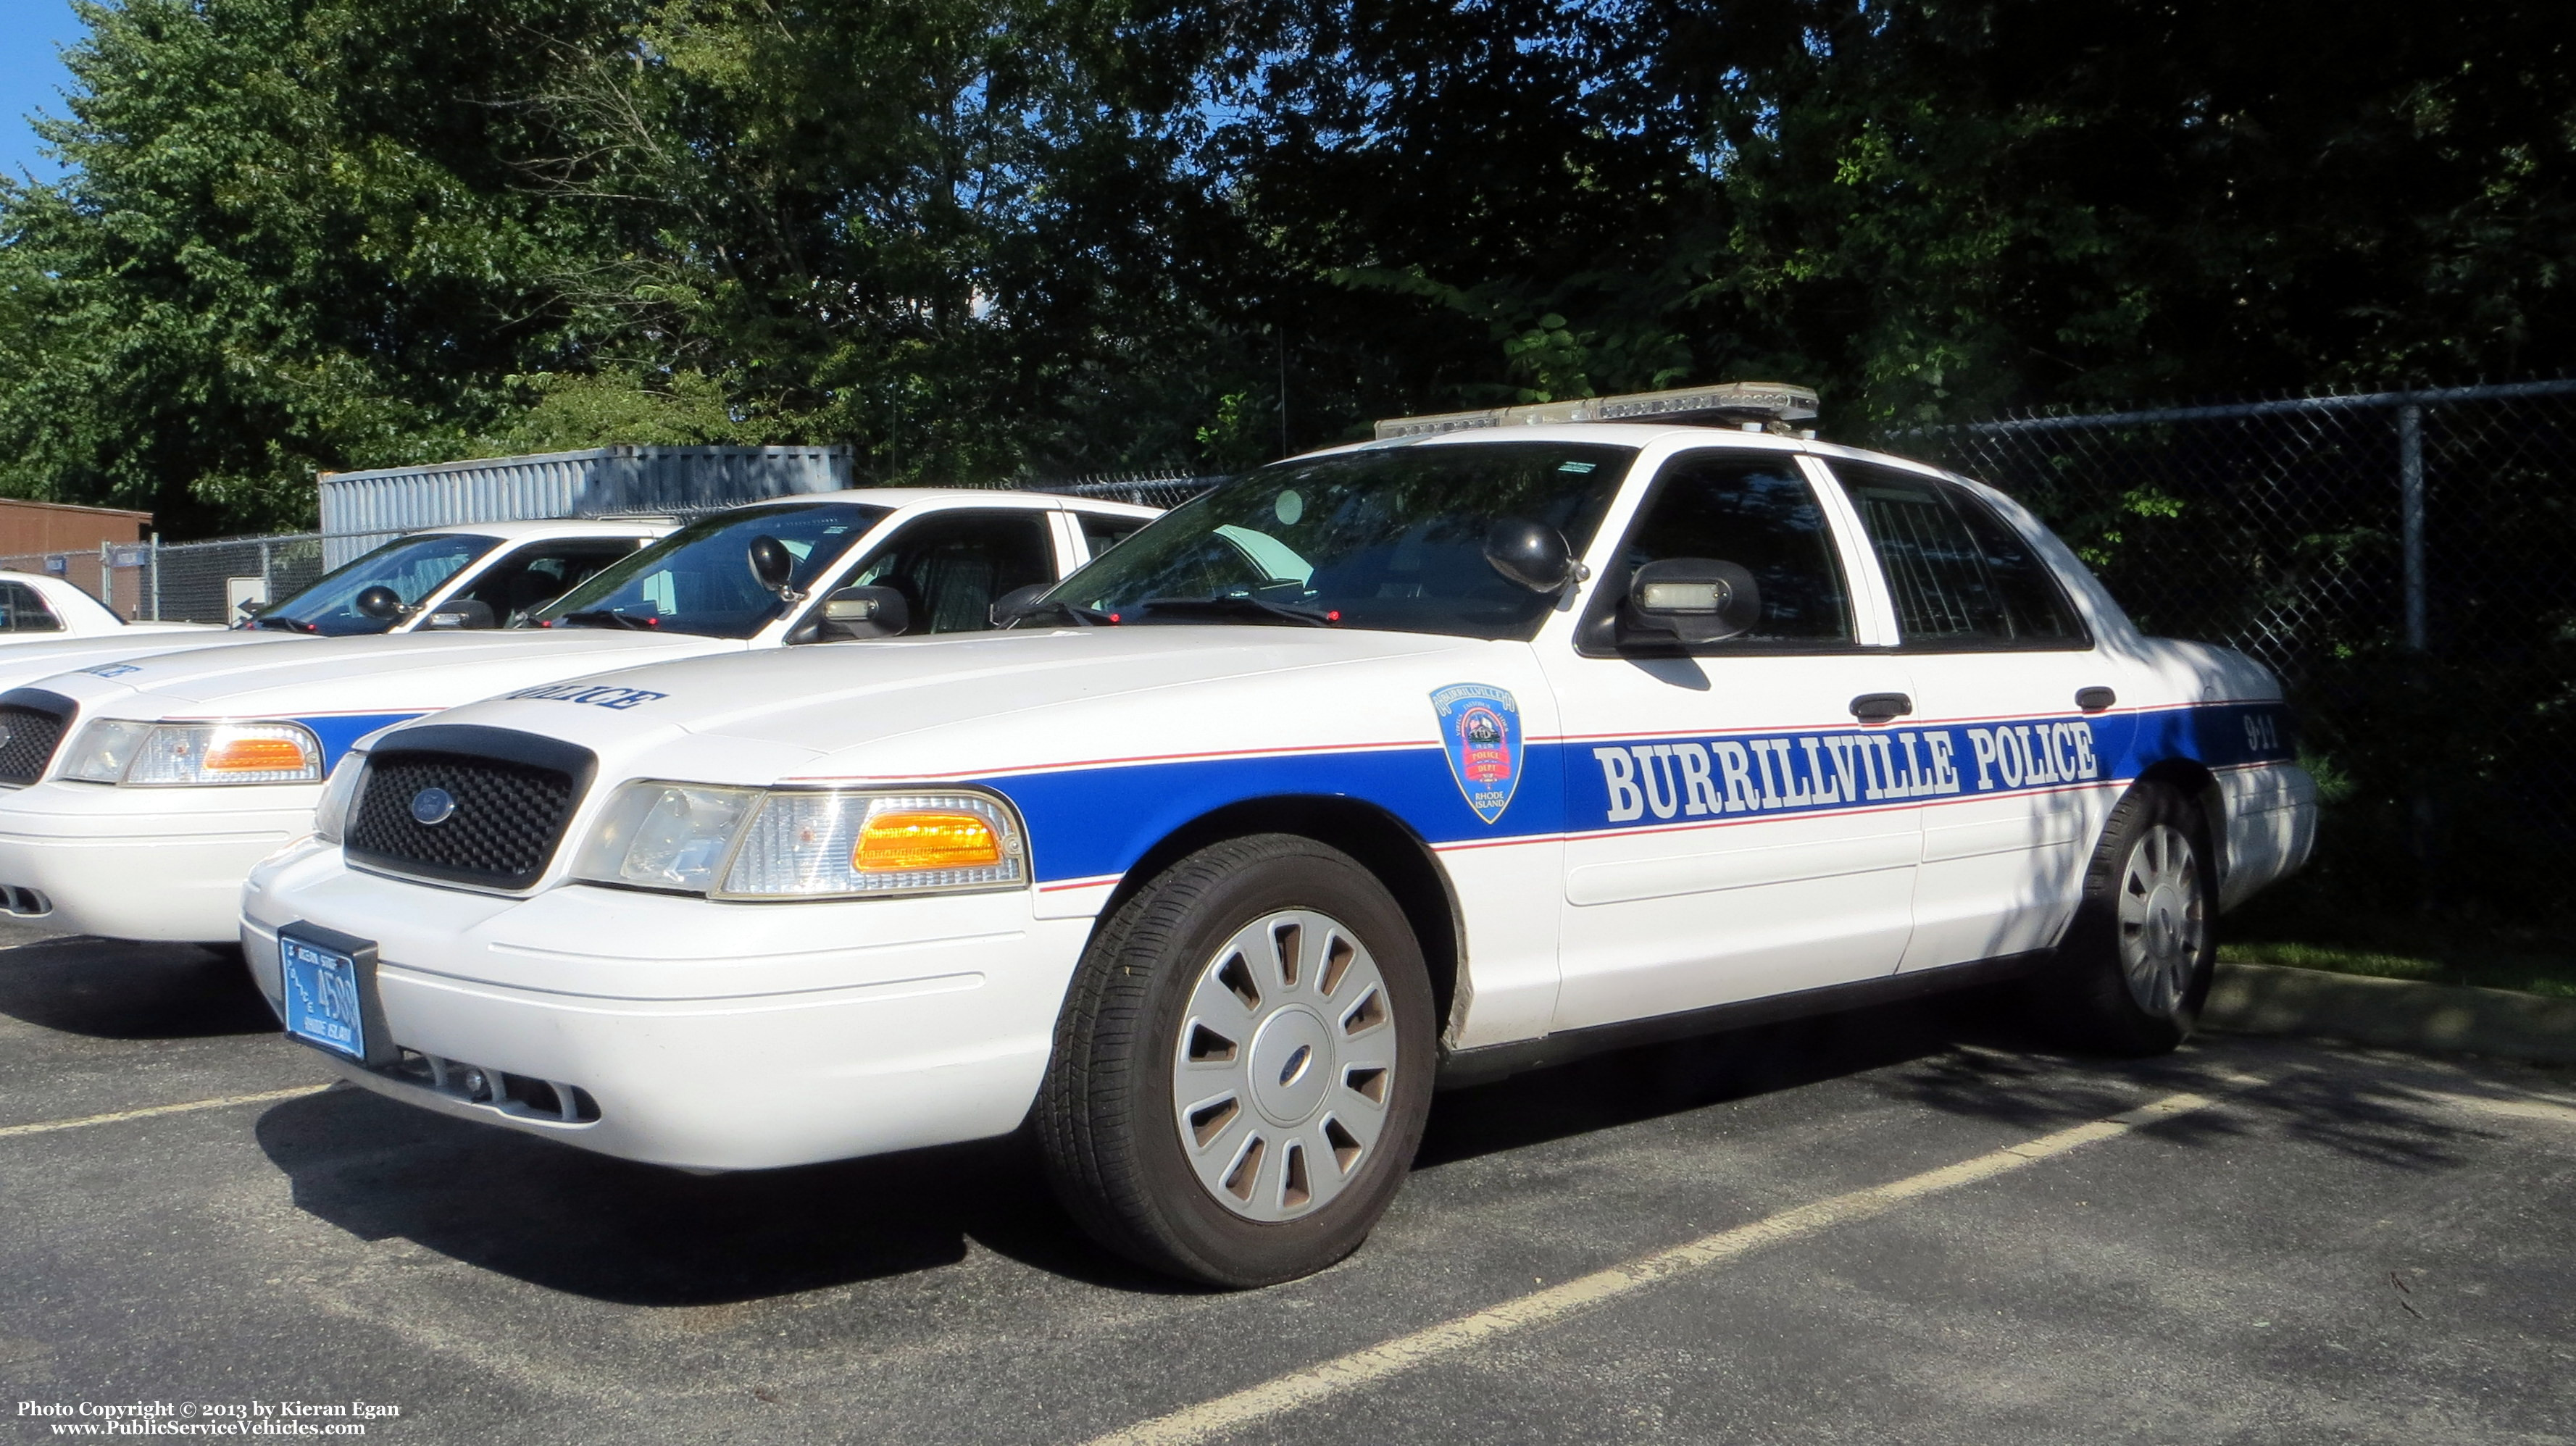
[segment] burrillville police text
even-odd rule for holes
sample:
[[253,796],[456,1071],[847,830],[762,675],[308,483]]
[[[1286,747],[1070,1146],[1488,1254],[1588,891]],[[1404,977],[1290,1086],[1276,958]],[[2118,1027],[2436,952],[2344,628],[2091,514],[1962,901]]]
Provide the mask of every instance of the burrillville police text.
[[66,1436],[286,1437],[364,1437],[369,1425],[401,1418],[399,1406],[361,1401],[329,1402],[279,1399],[224,1402],[186,1401],[63,1402],[17,1401],[15,1415],[24,1421],[48,1423],[51,1434]]

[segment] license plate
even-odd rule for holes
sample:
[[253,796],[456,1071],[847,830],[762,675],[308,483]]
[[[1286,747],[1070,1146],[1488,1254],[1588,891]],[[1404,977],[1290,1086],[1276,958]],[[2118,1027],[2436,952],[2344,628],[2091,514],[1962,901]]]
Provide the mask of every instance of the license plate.
[[280,950],[285,1008],[283,1013],[286,1032],[291,1036],[363,1063],[369,1054],[361,974],[355,955],[288,935],[280,935]]

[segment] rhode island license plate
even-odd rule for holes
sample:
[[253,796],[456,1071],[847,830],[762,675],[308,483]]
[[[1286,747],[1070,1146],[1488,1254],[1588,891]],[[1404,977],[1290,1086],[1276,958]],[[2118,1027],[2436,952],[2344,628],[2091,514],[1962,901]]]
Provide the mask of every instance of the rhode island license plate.
[[292,1036],[356,1060],[364,1061],[368,1052],[358,964],[352,954],[320,946],[289,934],[280,936],[285,1029]]

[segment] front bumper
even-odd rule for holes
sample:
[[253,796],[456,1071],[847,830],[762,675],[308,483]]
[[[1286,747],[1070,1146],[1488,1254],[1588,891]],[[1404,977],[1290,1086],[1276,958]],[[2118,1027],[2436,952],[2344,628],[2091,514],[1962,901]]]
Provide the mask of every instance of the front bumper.
[[237,937],[240,889],[253,865],[310,830],[321,784],[149,789],[54,781],[0,793],[0,887],[37,892],[51,907],[47,921],[70,931],[120,939],[228,944]]
[[639,1161],[706,1170],[779,1167],[1001,1135],[1017,1127],[1035,1096],[1052,1044],[1056,1015],[1092,921],[1035,919],[1027,892],[806,904],[726,904],[574,884],[515,899],[394,880],[346,867],[337,849],[312,843],[262,864],[242,893],[241,939],[261,990],[279,1003],[278,929],[302,920],[376,942],[382,1014],[393,1044],[409,1052],[577,1090],[598,1118],[574,1120],[434,1088],[403,1071],[379,1072],[327,1055],[344,1078],[397,1099]]

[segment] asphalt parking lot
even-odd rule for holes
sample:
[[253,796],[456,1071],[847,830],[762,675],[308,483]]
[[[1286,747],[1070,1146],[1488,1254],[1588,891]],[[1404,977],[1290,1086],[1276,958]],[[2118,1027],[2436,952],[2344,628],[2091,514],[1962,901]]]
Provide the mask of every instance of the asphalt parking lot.
[[1417,1173],[1369,1248],[1319,1278],[1239,1296],[1179,1289],[1103,1258],[1060,1219],[1018,1140],[763,1175],[704,1178],[621,1164],[332,1087],[314,1059],[281,1039],[236,964],[193,950],[56,939],[15,923],[0,941],[0,1391],[17,1434],[36,1440],[79,1403],[168,1403],[174,1416],[283,1403],[394,1406],[366,1435],[382,1441],[1182,1441],[2538,1442],[2576,1440],[2576,1080],[2537,1072],[2225,1038],[2140,1066],[2052,1056],[1983,995],[1605,1058],[1441,1098]]

